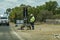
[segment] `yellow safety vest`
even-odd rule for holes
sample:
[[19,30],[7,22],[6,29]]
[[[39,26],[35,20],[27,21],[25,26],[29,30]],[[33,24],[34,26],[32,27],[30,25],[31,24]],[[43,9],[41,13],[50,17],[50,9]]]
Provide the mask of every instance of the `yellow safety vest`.
[[30,22],[34,22],[35,21],[35,17],[33,15],[30,20]]

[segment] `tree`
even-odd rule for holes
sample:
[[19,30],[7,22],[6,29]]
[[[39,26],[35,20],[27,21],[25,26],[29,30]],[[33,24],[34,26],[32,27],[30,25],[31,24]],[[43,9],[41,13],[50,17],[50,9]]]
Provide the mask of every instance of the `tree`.
[[45,10],[44,10],[40,11],[40,12],[37,16],[38,21],[45,21],[47,19],[52,19],[50,18],[54,15],[53,14],[51,11]]
[[[44,5],[36,6],[38,7],[33,7],[29,5],[26,5],[22,4],[18,7],[15,7],[10,10],[12,10],[9,16],[12,21],[16,20],[15,19],[15,18],[20,20],[23,19],[23,7],[27,7],[28,11],[28,19],[30,15],[30,14],[34,14],[35,17],[37,22],[41,21],[45,21],[46,19],[59,18],[58,16],[60,15],[60,7],[56,7],[58,6],[58,3],[55,1],[48,1],[50,2],[46,2]],[[56,9],[57,9],[57,10],[56,11]]]
[[57,15],[53,15],[52,18],[53,19],[60,19],[60,14],[55,14]]
[[9,15],[11,11],[11,8],[10,8],[6,9],[6,10],[5,14]]
[[55,14],[60,14],[60,7],[58,7],[57,9],[56,7]]
[[55,9],[57,8],[58,4],[56,1],[50,1],[45,3],[46,7],[46,10],[51,11],[55,14]]
[[12,8],[12,12],[10,13],[9,17],[11,21],[15,22],[15,19],[19,19],[17,20],[23,19],[23,9],[22,8],[24,7],[14,7],[16,8]]

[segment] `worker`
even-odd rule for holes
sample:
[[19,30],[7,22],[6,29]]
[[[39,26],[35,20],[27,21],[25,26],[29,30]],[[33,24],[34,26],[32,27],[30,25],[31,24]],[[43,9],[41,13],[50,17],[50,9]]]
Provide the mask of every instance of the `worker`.
[[35,18],[33,14],[31,14],[30,17],[30,22],[32,29],[33,30],[34,30],[34,26]]

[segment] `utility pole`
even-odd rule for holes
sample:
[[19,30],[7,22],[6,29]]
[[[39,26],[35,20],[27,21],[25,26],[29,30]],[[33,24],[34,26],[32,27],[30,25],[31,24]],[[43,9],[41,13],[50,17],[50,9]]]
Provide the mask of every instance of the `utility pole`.
[[28,15],[28,10],[26,6],[24,7],[23,8],[23,15],[24,23],[26,23],[27,25],[28,21],[28,17],[27,19]]
[[28,9],[25,5],[23,8],[23,18],[24,22],[22,27],[21,25],[21,30],[24,30],[24,27],[27,27],[28,23]]

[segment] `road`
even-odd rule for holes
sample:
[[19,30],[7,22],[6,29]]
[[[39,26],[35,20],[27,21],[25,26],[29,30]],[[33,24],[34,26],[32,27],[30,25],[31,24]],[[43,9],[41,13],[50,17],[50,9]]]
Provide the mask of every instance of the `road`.
[[[35,27],[35,30],[23,30],[21,31],[21,30],[17,30],[19,28],[14,26],[14,25],[10,24],[10,26],[0,26],[0,40],[60,40],[60,25],[46,25],[45,23],[44,25],[34,25],[37,26]],[[12,30],[13,29],[12,27],[15,27],[15,28],[17,31],[15,32],[15,31]],[[56,36],[56,33],[58,36]],[[58,39],[57,37],[59,37]],[[16,32],[18,32],[16,33]],[[40,29],[41,28],[41,29]]]
[[0,26],[0,40],[19,40],[19,38],[13,33],[11,28],[9,27],[11,26]]

